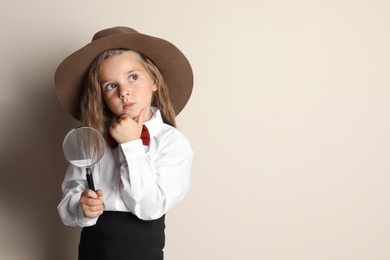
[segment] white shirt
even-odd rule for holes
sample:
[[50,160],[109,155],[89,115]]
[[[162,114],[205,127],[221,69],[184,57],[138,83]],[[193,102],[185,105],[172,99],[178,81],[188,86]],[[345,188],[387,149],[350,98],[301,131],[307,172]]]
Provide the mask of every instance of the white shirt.
[[[192,162],[193,152],[188,140],[174,127],[163,123],[160,112],[157,108],[151,108],[153,114],[152,119],[144,123],[148,128],[150,136],[150,146],[144,146],[141,139],[121,144],[116,148],[112,149],[106,145],[106,151],[100,162],[94,166],[92,174],[95,188],[103,191],[103,206],[105,211],[120,211],[131,212],[139,218],[145,220],[158,219],[183,198],[189,189],[190,183],[190,170]],[[59,215],[65,225],[85,227],[96,224],[97,218],[85,218],[79,204],[81,193],[88,188],[86,180],[85,169],[69,165],[62,186],[63,196],[58,208]]]

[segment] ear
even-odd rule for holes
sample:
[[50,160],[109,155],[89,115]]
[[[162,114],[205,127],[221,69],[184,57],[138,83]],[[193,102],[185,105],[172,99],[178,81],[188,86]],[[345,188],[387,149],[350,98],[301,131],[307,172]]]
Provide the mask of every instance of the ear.
[[158,90],[158,85],[155,83],[153,83],[152,88],[153,93],[154,92]]

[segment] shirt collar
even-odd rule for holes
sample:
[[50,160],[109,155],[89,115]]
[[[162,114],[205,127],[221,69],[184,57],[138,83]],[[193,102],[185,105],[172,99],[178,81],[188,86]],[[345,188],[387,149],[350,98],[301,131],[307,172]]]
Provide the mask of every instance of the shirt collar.
[[158,131],[159,132],[163,125],[164,124],[162,118],[161,113],[159,109],[155,107],[151,107],[150,112],[152,116],[150,120],[143,123],[147,127],[151,138],[157,135]]

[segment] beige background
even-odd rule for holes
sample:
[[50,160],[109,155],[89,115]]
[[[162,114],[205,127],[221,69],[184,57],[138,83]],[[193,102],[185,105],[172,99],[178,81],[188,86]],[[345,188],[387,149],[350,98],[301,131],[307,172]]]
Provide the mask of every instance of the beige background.
[[0,259],[52,260],[75,259],[80,229],[62,226],[56,208],[61,196],[60,185],[67,165],[61,150],[63,136],[77,124],[59,105],[54,89],[53,74],[59,63],[69,54],[89,42],[94,33],[103,28],[118,25],[126,25],[173,42],[187,55],[193,66],[196,79],[193,95],[188,105],[178,118],[179,127],[192,143],[195,151],[191,190],[186,199],[167,215],[166,260],[230,260],[254,259],[279,260],[390,259],[390,171],[390,89],[389,85],[390,51],[390,2],[386,0],[312,0],[239,0],[109,1],[83,0],[51,1],[47,0],[31,1],[4,0],[0,10],[1,37],[0,46],[0,150]]

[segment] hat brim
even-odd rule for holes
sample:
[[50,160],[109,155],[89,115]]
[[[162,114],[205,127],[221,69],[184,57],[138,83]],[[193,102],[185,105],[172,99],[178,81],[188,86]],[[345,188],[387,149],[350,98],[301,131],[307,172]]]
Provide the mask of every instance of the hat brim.
[[55,73],[55,83],[57,95],[62,105],[72,116],[78,120],[80,119],[80,100],[83,84],[87,73],[95,58],[103,52],[110,49],[124,48],[137,51],[145,55],[152,60],[159,69],[168,86],[171,102],[176,115],[180,113],[188,101],[192,92],[193,84],[193,74],[191,66],[184,54],[175,46],[171,43],[163,39],[135,32],[128,32],[117,34],[109,35],[93,41],[69,56],[60,64]]

